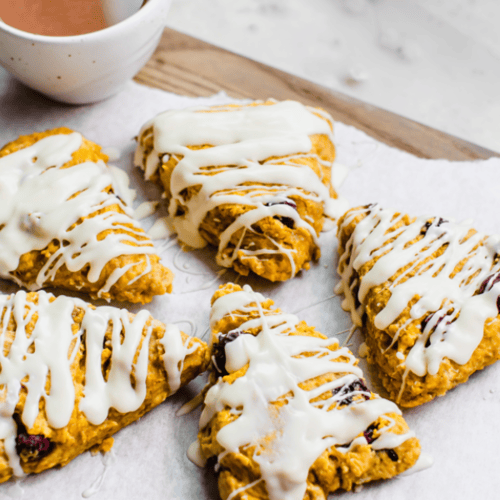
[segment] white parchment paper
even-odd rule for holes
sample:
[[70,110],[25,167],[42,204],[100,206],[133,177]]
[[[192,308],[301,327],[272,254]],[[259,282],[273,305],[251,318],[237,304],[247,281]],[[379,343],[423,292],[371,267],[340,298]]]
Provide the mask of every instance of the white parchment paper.
[[[187,460],[186,450],[197,434],[199,410],[180,418],[175,412],[203,386],[204,378],[200,379],[115,436],[114,457],[106,467],[102,457],[85,453],[60,470],[52,470],[0,486],[0,497],[44,500],[77,499],[94,484],[99,484],[92,499],[130,499],[215,500],[219,498],[214,478]],[[474,375],[469,381],[444,396],[419,408],[403,412],[420,439],[424,450],[435,459],[431,468],[409,476],[364,486],[355,496],[359,499],[496,499],[500,490],[498,417],[500,413],[500,363]],[[450,162],[443,160],[422,160],[377,142],[355,128],[338,123],[335,132],[339,163],[352,169],[340,190],[351,206],[373,202],[412,213],[434,215],[460,220],[473,218],[480,230],[500,233],[497,198],[500,187],[500,159],[471,162]],[[341,299],[335,295],[337,251],[335,231],[321,234],[322,256],[319,262],[289,282],[273,284],[257,278],[243,278],[229,270],[223,272],[214,262],[215,250],[208,248],[188,253],[182,252],[176,242],[156,241],[164,263],[175,272],[174,294],[155,299],[146,309],[163,322],[178,322],[186,333],[206,338],[211,296],[219,284],[229,281],[245,283],[272,297],[283,310],[296,314],[331,337],[351,327],[349,315],[340,308]],[[225,95],[196,99],[182,97],[130,83],[122,93],[104,102],[84,107],[70,107],[52,102],[0,74],[0,143],[4,144],[20,135],[59,126],[68,126],[106,147],[117,148],[121,157],[112,163],[129,172],[132,187],[137,190],[136,208],[142,201],[159,199],[160,189],[142,179],[142,175],[132,164],[135,136],[144,122],[163,110],[198,104],[215,104],[229,101]],[[142,221],[146,229],[165,213],[163,206],[156,214]],[[18,290],[14,285],[0,280],[0,292],[8,293]],[[356,334],[349,345],[355,354],[362,339]],[[367,371],[366,376],[372,387],[378,388],[376,374]],[[142,307],[120,304],[136,313]],[[341,492],[333,497],[348,497],[351,493]],[[342,343],[346,333],[338,335]]]

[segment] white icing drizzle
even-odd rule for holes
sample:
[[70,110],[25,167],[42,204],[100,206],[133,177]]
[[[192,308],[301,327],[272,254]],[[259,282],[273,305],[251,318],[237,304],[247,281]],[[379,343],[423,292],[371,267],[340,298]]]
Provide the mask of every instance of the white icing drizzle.
[[[260,478],[256,480],[233,491],[230,494],[227,498],[227,500],[231,500],[237,496],[239,494],[251,488],[255,485],[262,481],[262,478]],[[247,500],[247,498],[245,495],[244,499]]]
[[102,456],[103,470],[99,476],[95,480],[90,487],[84,490],[81,495],[84,498],[89,498],[93,496],[100,491],[103,482],[106,474],[110,466],[114,465],[116,461],[116,456],[113,449],[101,455]]
[[163,359],[167,374],[169,386],[171,393],[175,393],[181,386],[181,376],[185,357],[193,352],[197,349],[197,344],[193,343],[191,347],[187,348],[188,338],[183,342],[180,330],[175,324],[167,324],[165,335],[160,341],[165,350]]
[[338,191],[347,177],[349,173],[352,168],[340,163],[336,160],[333,165],[332,170],[331,183],[334,189]]
[[[224,253],[232,236],[240,229],[250,232],[253,224],[266,217],[282,216],[293,220],[295,227],[305,227],[317,244],[316,232],[309,222],[301,218],[295,209],[282,203],[292,195],[322,203],[325,217],[325,229],[332,227],[332,221],[345,211],[343,200],[330,198],[329,190],[310,167],[297,163],[301,158],[314,156],[321,165],[331,169],[333,164],[309,153],[311,146],[310,135],[325,134],[332,140],[331,117],[324,112],[290,100],[269,105],[249,106],[237,108],[227,106],[219,108],[217,112],[208,112],[211,108],[193,108],[164,112],[142,127],[141,136],[152,126],[154,130],[154,148],[146,157],[145,175],[148,180],[158,171],[162,157],[164,162],[170,154],[182,158],[173,170],[170,183],[171,198],[169,208],[179,239],[193,248],[201,248],[207,244],[198,228],[209,211],[220,205],[233,204],[252,206],[251,210],[239,216],[221,235],[216,260],[220,266],[230,267],[239,253],[249,257],[263,253],[267,254],[278,253],[287,255],[294,269],[293,252],[269,238],[275,247],[260,252],[240,247],[241,241],[231,253]],[[186,202],[181,194],[191,186],[200,186],[200,190]],[[140,145],[136,152],[135,161],[138,166],[143,166],[144,149]],[[214,147],[192,150],[188,146],[209,145]],[[180,205],[184,207],[185,214],[176,214]],[[215,167],[209,172],[216,175],[205,175],[208,167]],[[284,155],[284,159],[264,160]]]
[[103,295],[109,292],[110,288],[124,275],[125,275],[128,270],[141,263],[136,263],[132,262],[120,268],[115,268],[109,276],[104,285],[97,294],[97,298],[103,298]]
[[101,150],[104,155],[108,156],[108,161],[118,161],[122,155],[120,149],[117,148],[112,146],[108,146],[110,147],[105,147]]
[[8,497],[12,498],[21,499],[24,497],[25,490],[23,488],[21,484],[22,484],[22,479],[12,479],[8,482],[10,482],[10,487],[6,488],[7,484],[3,486]]
[[142,272],[136,276],[131,280],[130,280],[128,284],[131,285],[135,282],[137,281],[144,276],[151,272],[152,268],[152,267],[149,255],[146,255],[146,266],[143,272]]
[[[126,226],[133,223],[131,210],[112,193],[105,192],[114,182],[104,162],[87,162],[67,168],[61,168],[82,145],[82,137],[78,132],[45,137],[31,146],[8,155],[0,159],[0,275],[32,290],[36,290],[51,283],[59,269],[64,265],[72,272],[76,272],[88,265],[90,269],[87,277],[90,282],[96,282],[107,262],[118,256],[148,254],[155,253],[151,241],[137,241],[136,236],[144,233]],[[22,282],[12,274],[18,267],[20,257],[28,252],[45,248],[54,239],[61,244],[39,273],[33,286]],[[99,214],[95,212],[117,203],[125,213],[110,211]],[[97,236],[110,229],[123,230],[127,233],[111,232],[99,241]],[[108,291],[115,282],[109,280],[105,286]],[[117,272],[116,281],[121,276]],[[74,225],[85,217],[81,223]]]
[[158,208],[159,202],[157,201],[145,201],[136,208],[134,212],[134,217],[137,221],[148,217],[154,214]]
[[[206,464],[206,460],[203,455],[201,449],[199,441],[194,441],[189,447],[187,453],[188,458],[196,465],[199,467],[204,467]],[[177,416],[181,416],[187,413],[192,410],[181,413],[177,412]],[[184,408],[185,404],[181,409]]]
[[[193,398],[189,401],[182,405],[176,413],[175,415],[179,417],[189,413],[194,410],[203,403],[204,397],[206,391],[205,388]],[[190,455],[188,450],[188,457],[193,463],[198,464]],[[198,441],[193,443],[193,451],[195,443],[199,446]],[[208,383],[205,387],[208,389]]]
[[[4,440],[5,448],[15,476],[19,477],[23,474],[15,448],[16,426],[13,417],[22,385],[27,389],[27,395],[21,418],[28,429],[33,426],[39,412],[39,402],[43,397],[48,424],[55,429],[63,428],[68,424],[75,404],[75,394],[71,366],[81,345],[83,332],[85,334],[85,378],[84,395],[78,406],[91,424],[100,425],[106,418],[111,407],[122,413],[136,411],[143,403],[146,393],[146,380],[148,369],[149,343],[153,327],[150,314],[144,310],[133,316],[128,311],[110,307],[94,308],[89,304],[78,299],[61,296],[53,300],[53,295],[39,291],[37,304],[27,301],[27,292],[21,291],[12,296],[0,295],[0,365],[2,369],[0,373],[0,439]],[[167,324],[164,336],[160,341],[166,350],[163,359],[170,391],[175,392],[178,388],[185,356],[196,349],[196,344],[188,349],[182,340],[178,327]],[[110,367],[106,381],[101,370],[103,345],[108,325],[112,328],[111,342],[112,352]],[[15,337],[6,355],[7,327],[10,317],[15,318],[16,326]],[[84,309],[84,314],[80,330],[74,333],[72,315],[75,308]],[[32,334],[28,335],[26,328],[36,314],[37,319]],[[47,378],[50,373],[50,390],[46,389]],[[135,388],[131,381],[131,372],[134,372]]]
[[[343,307],[350,311],[355,324],[360,325],[364,310],[363,302],[370,288],[384,284],[401,269],[409,266],[399,277],[387,285],[391,293],[389,301],[375,318],[375,326],[383,331],[396,320],[413,298],[419,298],[410,311],[410,320],[403,324],[395,335],[393,344],[397,339],[400,333],[411,321],[424,319],[423,330],[405,359],[405,379],[409,371],[419,376],[438,373],[442,360],[446,357],[462,365],[468,362],[483,336],[485,323],[498,315],[497,302],[500,292],[500,263],[493,261],[500,251],[500,237],[476,233],[466,239],[472,228],[469,222],[459,224],[425,216],[418,217],[412,222],[388,233],[389,229],[403,219],[404,215],[375,206],[350,211],[343,224],[348,225],[358,214],[366,214],[365,218],[358,223],[339,260],[339,272],[342,278],[341,290],[345,297]],[[377,262],[360,280],[356,273],[364,264],[379,256]],[[438,249],[444,250],[442,254],[423,264]],[[354,290],[359,286],[357,298],[361,304],[357,305]],[[459,271],[457,267],[465,258],[466,262]],[[422,238],[418,242],[409,243],[422,234]],[[416,270],[416,275],[408,277],[409,273]]]
[[[195,288],[190,290],[186,290],[181,292],[176,292],[179,294],[188,294],[198,292],[212,287],[215,283],[221,279],[223,275],[227,272],[227,269],[223,269],[219,271],[212,277],[212,278],[206,281],[199,286]],[[188,276],[189,279],[192,276]]]
[[191,271],[189,262],[182,262],[182,258],[186,256],[187,254],[184,248],[180,247],[176,252],[173,259],[173,264],[176,269],[181,272],[195,276],[207,276],[212,277],[214,273],[209,270],[206,271],[192,270]]
[[157,252],[161,256],[165,251],[174,246],[177,244],[177,240],[173,238],[169,240],[164,240],[163,244],[158,245]]
[[114,191],[120,195],[125,205],[131,207],[137,195],[137,193],[135,189],[130,188],[130,179],[126,171],[118,167],[113,165],[109,165],[108,168],[112,175],[113,181],[113,185]]
[[161,239],[165,239],[170,237],[176,233],[172,226],[172,222],[169,217],[162,217],[157,219],[151,228],[147,232],[148,236],[153,240]]
[[[216,413],[229,408],[238,418],[218,431],[216,439],[225,450],[219,457],[231,452],[238,452],[242,447],[257,446],[252,459],[258,463],[270,500],[302,500],[305,494],[308,471],[317,458],[327,449],[333,446],[341,446],[351,442],[381,416],[390,413],[402,414],[395,404],[381,398],[353,400],[351,404],[327,411],[334,403],[346,398],[346,391],[352,395],[367,394],[356,389],[350,390],[348,386],[362,377],[362,370],[355,366],[355,357],[345,348],[329,350],[338,346],[338,340],[287,334],[294,331],[299,321],[296,316],[274,311],[265,315],[261,303],[266,299],[246,285],[243,290],[222,296],[213,303],[211,318],[212,326],[225,316],[259,312],[258,316],[243,323],[237,330],[243,331],[255,328],[261,330],[257,336],[243,334],[225,346],[226,368],[230,373],[248,364],[246,373],[229,384],[221,378],[207,392],[203,411],[200,420],[200,429],[204,428]],[[381,448],[393,448],[414,436],[412,432],[397,436],[389,431],[395,422],[387,416],[388,425],[380,430],[381,435],[373,444],[380,440]],[[303,382],[329,373],[340,374],[339,378],[308,391],[299,386]],[[270,412],[271,403],[288,393],[287,404]],[[330,392],[330,397],[312,403],[317,397]],[[366,445],[366,439],[362,437],[355,440]],[[308,357],[297,357],[306,352],[314,354]]]
[[433,465],[434,461],[433,457],[429,453],[422,452],[419,457],[416,463],[410,468],[402,473],[399,477],[405,477],[429,468]]

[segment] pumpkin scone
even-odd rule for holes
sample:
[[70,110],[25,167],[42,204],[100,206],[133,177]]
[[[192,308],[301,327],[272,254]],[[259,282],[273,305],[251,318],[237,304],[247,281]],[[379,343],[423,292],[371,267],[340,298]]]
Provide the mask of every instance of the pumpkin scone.
[[28,293],[21,291],[14,295],[0,295],[0,482],[29,473],[37,473],[55,466],[63,466],[82,452],[98,446],[105,451],[111,447],[113,433],[136,420],[207,368],[209,361],[208,349],[206,344],[181,332],[175,325],[160,323],[144,310],[135,315],[113,307],[95,307],[81,300],[62,296],[56,297],[44,291]]
[[101,147],[67,128],[59,128],[22,137],[0,148],[0,277],[11,280],[31,291],[46,287],[58,287],[88,293],[91,297],[143,303],[151,301],[153,297],[171,291],[172,273],[162,265],[151,240],[132,217],[133,211],[114,193],[112,177],[106,164],[107,156],[101,152]]
[[247,285],[243,289],[236,285],[228,284],[218,289],[213,298],[211,320],[212,384],[205,396],[198,438],[190,450],[190,456],[206,460],[216,471],[221,499],[325,500],[330,493],[339,489],[349,490],[366,482],[395,476],[413,466],[421,454],[419,442],[405,422],[395,404],[376,395],[368,389],[354,355],[346,348],[341,348],[336,339],[326,337],[296,317],[272,307],[272,301],[255,292]]
[[392,399],[404,407],[413,407],[431,400],[466,380],[476,371],[500,359],[500,237],[482,234],[473,229],[469,223],[453,223],[438,217],[414,217],[375,205],[370,205],[349,210],[339,222],[339,273],[341,277],[340,291],[346,296],[342,307],[351,312],[353,322],[364,330],[368,361],[376,366],[382,382]]
[[345,211],[344,201],[339,199],[331,184],[332,167],[335,156],[333,140],[333,120],[329,114],[318,108],[311,108],[294,101],[270,101],[249,104],[191,108],[162,113],[144,125],[139,135],[135,163],[144,170],[146,179],[157,181],[164,188],[173,224],[181,242],[189,247],[200,248],[209,243],[219,248],[215,259],[219,265],[233,268],[244,276],[251,271],[271,281],[283,281],[294,277],[300,270],[309,268],[311,261],[320,257],[318,236],[321,231],[333,227],[333,221]]

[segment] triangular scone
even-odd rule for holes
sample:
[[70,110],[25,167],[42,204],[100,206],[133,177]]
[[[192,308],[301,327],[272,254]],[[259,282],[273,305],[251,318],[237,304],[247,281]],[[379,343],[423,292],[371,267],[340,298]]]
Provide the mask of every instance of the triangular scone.
[[413,466],[420,455],[420,444],[408,427],[395,404],[379,397],[367,388],[356,359],[347,348],[340,348],[336,339],[326,337],[292,315],[271,308],[273,302],[245,287],[227,284],[214,295],[211,316],[212,340],[212,385],[206,394],[197,443],[189,450],[194,458],[197,454],[215,466],[222,499],[262,499],[279,500],[326,499],[328,494],[340,488],[347,490],[369,481],[392,477]]
[[189,247],[200,248],[210,243],[218,247],[216,260],[219,265],[233,268],[244,276],[251,271],[271,281],[282,281],[293,277],[303,268],[308,269],[310,260],[319,258],[318,234],[332,224],[332,220],[343,213],[343,204],[331,186],[331,171],[335,153],[333,141],[333,120],[325,111],[290,101],[280,102],[268,101],[249,104],[193,108],[164,112],[144,125],[139,135],[135,163],[145,171],[145,177],[162,183],[169,206],[169,212],[180,240]]
[[152,318],[146,310],[135,315],[113,307],[95,307],[81,300],[62,296],[56,298],[48,292],[19,292],[13,296],[0,295],[0,482],[29,473],[39,472],[58,465],[64,465],[81,453],[101,443],[123,427],[136,420],[207,368],[209,358],[206,344],[181,332],[175,325],[166,325]]
[[172,273],[161,264],[150,239],[132,218],[132,212],[114,192],[110,173],[105,163],[107,156],[102,153],[100,147],[67,128],[60,128],[21,137],[0,149],[0,277],[12,280],[32,291],[51,286],[89,293],[92,297],[144,303],[171,290]]
[[353,322],[365,331],[368,361],[376,365],[382,382],[392,398],[402,406],[412,407],[428,401],[467,380],[472,373],[500,359],[500,238],[477,233],[468,223],[456,224],[439,218],[413,217],[373,205],[349,210],[339,222],[339,270],[342,290],[345,295],[344,308],[351,311]]

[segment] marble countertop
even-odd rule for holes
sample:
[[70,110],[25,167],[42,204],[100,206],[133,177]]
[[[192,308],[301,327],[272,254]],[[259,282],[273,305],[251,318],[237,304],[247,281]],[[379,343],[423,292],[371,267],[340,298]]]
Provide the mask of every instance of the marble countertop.
[[168,26],[240,54],[286,71],[491,149],[500,152],[500,104],[498,83],[500,79],[500,2],[492,0],[240,0],[173,0],[168,20]]

